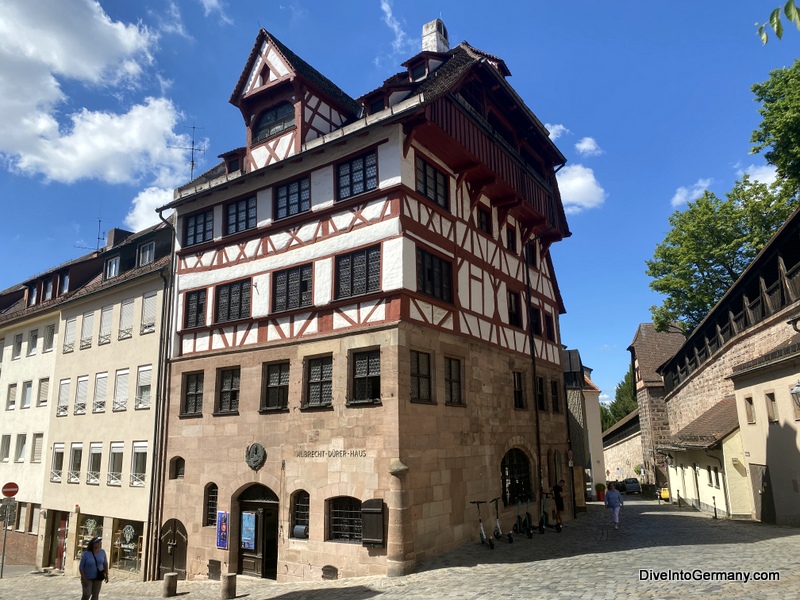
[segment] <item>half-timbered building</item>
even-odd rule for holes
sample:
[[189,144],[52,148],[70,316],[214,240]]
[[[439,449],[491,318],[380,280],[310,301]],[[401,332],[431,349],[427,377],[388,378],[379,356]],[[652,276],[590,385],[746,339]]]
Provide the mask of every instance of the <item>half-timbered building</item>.
[[245,119],[246,145],[221,155],[223,163],[176,191],[169,208],[176,210],[175,314],[162,500],[156,508],[162,525],[158,569],[191,578],[234,572],[284,581],[409,572],[421,557],[478,539],[475,501],[499,498],[500,516],[509,526],[518,504],[565,477],[568,439],[558,323],[564,310],[549,253],[550,245],[569,235],[554,173],[566,160],[550,140],[546,129],[509,84],[506,62],[464,43],[450,49],[444,24],[438,19],[423,28],[423,51],[402,65],[405,69],[356,101],[266,31],[261,30],[230,99]]

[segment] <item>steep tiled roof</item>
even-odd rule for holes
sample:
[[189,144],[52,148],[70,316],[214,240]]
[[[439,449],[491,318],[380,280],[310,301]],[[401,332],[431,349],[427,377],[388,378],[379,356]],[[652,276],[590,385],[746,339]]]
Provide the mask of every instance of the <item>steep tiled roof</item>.
[[639,325],[633,340],[628,348],[629,351],[633,350],[638,361],[639,375],[646,386],[663,386],[663,380],[656,370],[674,355],[685,341],[685,337],[682,333],[674,331],[666,332],[657,332],[653,323],[644,323]]
[[262,28],[259,33],[244,69],[238,81],[230,100],[232,104],[236,103],[245,85],[257,56],[260,52],[262,44],[265,38],[269,38],[274,44],[278,50],[289,63],[296,73],[308,80],[330,98],[334,100],[351,113],[350,117],[359,117],[361,106],[352,98],[327,78],[288,48],[273,35]]
[[599,392],[601,391],[588,376],[584,376],[584,383],[585,381],[584,389],[593,390]]
[[739,427],[735,396],[730,396],[722,400],[678,432],[668,443],[681,448],[695,448],[704,449],[712,447]]

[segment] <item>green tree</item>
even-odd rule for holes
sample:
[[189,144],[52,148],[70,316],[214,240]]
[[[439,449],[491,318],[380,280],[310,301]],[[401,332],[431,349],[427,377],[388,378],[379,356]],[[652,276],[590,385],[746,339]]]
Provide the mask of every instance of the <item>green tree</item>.
[[750,141],[756,145],[750,151],[756,153],[766,150],[763,155],[767,161],[776,167],[779,177],[785,179],[794,190],[800,189],[800,61],[796,61],[791,68],[776,69],[770,73],[770,78],[764,83],[756,84],[751,88],[761,106],[758,111],[763,118],[758,129],[753,132]]
[[635,410],[638,406],[636,398],[635,389],[630,370],[629,370],[621,382],[615,387],[615,398],[609,405],[601,404],[601,424],[603,432]]
[[648,275],[654,279],[650,283],[650,288],[666,297],[661,305],[650,307],[657,331],[665,331],[672,325],[677,325],[687,334],[693,330],[737,279],[778,228],[790,215],[796,204],[796,197],[786,192],[787,186],[777,183],[770,187],[745,175],[722,200],[708,190],[699,198],[689,203],[684,211],[675,211],[669,218],[670,229],[664,239],[656,248],[653,258],[646,262]]
[[[760,24],[756,22],[757,28],[757,32],[764,45],[768,40],[768,34],[766,28],[767,24],[772,28],[779,40],[782,39],[783,27],[781,16],[781,8],[777,7],[771,12],[768,23]],[[794,0],[788,0],[783,7],[783,12],[787,20],[793,23],[800,29],[800,12],[797,7]]]

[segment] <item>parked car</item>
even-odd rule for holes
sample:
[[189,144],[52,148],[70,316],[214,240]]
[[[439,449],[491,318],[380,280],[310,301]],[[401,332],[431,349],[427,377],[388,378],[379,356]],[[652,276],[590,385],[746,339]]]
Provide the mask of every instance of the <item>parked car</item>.
[[670,500],[669,489],[667,486],[663,486],[665,487],[660,488],[659,493],[662,500],[668,501]]
[[616,489],[617,490],[621,493],[625,494],[626,490],[626,486],[624,481],[608,481],[606,485],[607,485],[607,489],[610,485],[610,484],[614,484]]
[[637,494],[641,494],[641,488],[639,480],[636,478],[626,478],[624,481],[624,492],[627,494],[631,494],[635,493]]

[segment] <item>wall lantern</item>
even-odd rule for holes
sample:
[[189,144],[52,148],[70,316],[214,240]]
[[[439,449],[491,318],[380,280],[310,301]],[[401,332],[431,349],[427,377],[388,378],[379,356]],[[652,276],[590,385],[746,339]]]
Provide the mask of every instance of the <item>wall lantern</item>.
[[795,404],[799,407],[800,407],[800,381],[798,381],[798,383],[792,388],[790,392],[794,400]]

